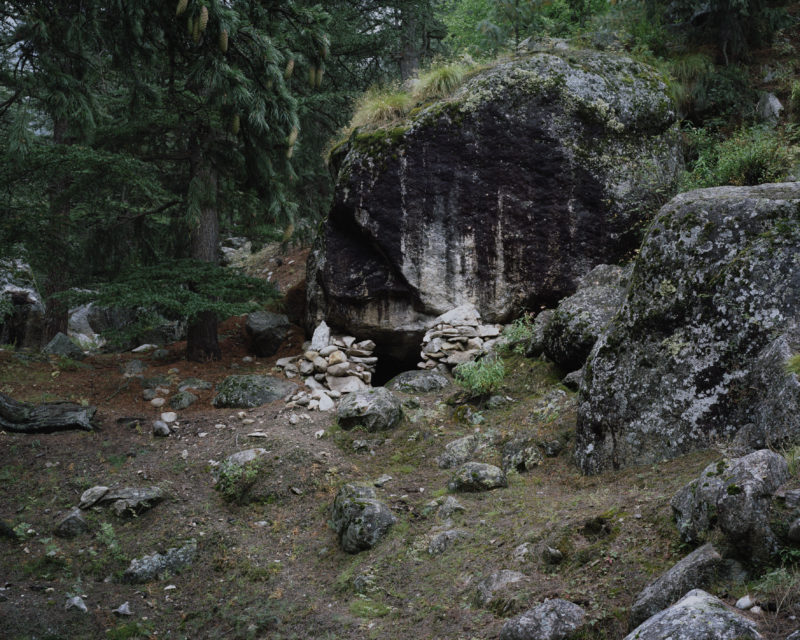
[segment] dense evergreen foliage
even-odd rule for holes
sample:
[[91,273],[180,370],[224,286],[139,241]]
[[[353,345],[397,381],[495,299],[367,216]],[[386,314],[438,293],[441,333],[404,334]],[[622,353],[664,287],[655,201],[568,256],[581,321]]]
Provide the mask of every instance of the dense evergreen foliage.
[[[61,293],[73,287],[100,286],[109,304],[132,303],[121,292],[142,286],[142,279],[102,288],[121,273],[160,267],[188,258],[205,263],[209,280],[231,277],[216,267],[220,235],[244,234],[256,241],[310,237],[329,206],[333,183],[324,159],[332,141],[346,131],[399,117],[415,106],[450,91],[490,58],[511,53],[528,38],[571,38],[577,46],[618,49],[668,71],[680,113],[692,125],[687,134],[688,187],[780,178],[793,163],[794,124],[770,130],[754,128],[759,90],[775,90],[788,105],[789,119],[797,119],[800,90],[789,63],[776,62],[769,80],[760,79],[759,51],[777,40],[773,52],[789,61],[794,55],[792,10],[761,0],[678,1],[528,0],[332,0],[323,4],[309,0],[190,0],[126,2],[90,0],[0,1],[0,134],[6,143],[0,151],[0,249],[3,255],[22,254],[33,267],[48,307],[47,336],[65,328],[67,306]],[[188,356],[197,359],[218,357],[215,321],[231,309],[222,305],[236,302],[176,274],[173,283],[181,290],[198,294],[183,313],[192,320]],[[271,297],[266,293],[232,287],[247,301]],[[746,145],[748,153],[733,153],[737,145]]]

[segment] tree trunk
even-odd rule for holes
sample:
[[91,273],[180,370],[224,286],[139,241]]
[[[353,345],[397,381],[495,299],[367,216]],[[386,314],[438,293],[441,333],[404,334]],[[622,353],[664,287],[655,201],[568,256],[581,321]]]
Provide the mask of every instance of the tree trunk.
[[[50,246],[50,255],[44,288],[45,313],[43,322],[42,345],[46,344],[59,332],[66,334],[68,327],[68,306],[53,295],[66,291],[68,284],[68,260],[64,252],[68,246],[70,206],[69,201],[63,195],[68,186],[68,180],[64,175],[56,174],[48,186],[49,211],[50,215],[47,242]],[[63,118],[54,118],[53,140],[56,145],[67,144],[68,121]]]
[[[215,169],[203,157],[202,150],[198,143],[193,150],[193,175],[200,180],[204,190],[199,219],[191,232],[191,255],[193,259],[214,264],[218,263],[219,239],[219,222],[217,204],[218,177]],[[211,360],[219,360],[221,356],[217,333],[218,320],[214,312],[202,312],[188,328],[186,358],[191,361],[203,362]]]
[[403,12],[402,19],[402,48],[400,60],[400,66],[401,80],[404,82],[414,76],[419,68],[420,64],[420,41],[417,35],[417,28],[418,22],[413,7]]
[[71,403],[47,403],[39,405],[34,405],[16,401],[4,394],[0,393],[0,429],[13,432],[26,433],[46,433],[65,430],[79,429],[93,431],[92,419],[96,411],[96,407],[86,407]]

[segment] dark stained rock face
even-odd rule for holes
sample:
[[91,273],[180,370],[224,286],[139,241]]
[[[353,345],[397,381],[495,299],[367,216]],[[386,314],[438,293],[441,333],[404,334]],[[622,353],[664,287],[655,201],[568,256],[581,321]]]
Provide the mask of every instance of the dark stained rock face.
[[655,71],[623,57],[595,52],[570,51],[557,54],[542,53],[498,65],[475,76],[451,97],[421,109],[404,126],[355,135],[333,155],[339,170],[334,204],[309,261],[307,324],[313,327],[321,318],[356,335],[372,336],[382,351],[401,357],[418,348],[420,338],[434,317],[461,304],[475,304],[484,322],[504,322],[524,308],[550,304],[575,291],[577,280],[598,263],[613,262],[636,245],[642,224],[657,205],[657,193],[670,189],[680,163],[672,106]]
[[586,365],[581,390],[576,437],[576,459],[583,472],[596,473],[606,469],[673,458],[730,437],[741,452],[774,447],[800,439],[800,386],[792,357],[800,351],[800,182],[746,187],[721,187],[680,194],[661,210],[652,226],[636,262],[625,302],[594,347]]

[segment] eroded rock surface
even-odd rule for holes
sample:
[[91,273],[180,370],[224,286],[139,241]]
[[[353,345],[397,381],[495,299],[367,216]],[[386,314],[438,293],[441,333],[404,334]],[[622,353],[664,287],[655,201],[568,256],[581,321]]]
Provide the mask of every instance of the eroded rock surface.
[[340,545],[345,552],[355,553],[372,548],[389,530],[398,521],[388,507],[377,499],[375,491],[372,487],[354,484],[346,484],[339,491],[334,501],[331,523],[339,538]]

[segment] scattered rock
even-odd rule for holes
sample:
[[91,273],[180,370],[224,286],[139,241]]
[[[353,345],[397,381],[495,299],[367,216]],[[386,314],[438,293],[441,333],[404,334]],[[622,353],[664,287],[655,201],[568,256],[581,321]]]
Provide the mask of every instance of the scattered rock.
[[338,422],[342,429],[351,429],[358,425],[363,426],[367,431],[372,432],[388,430],[396,426],[400,421],[402,414],[400,401],[385,387],[379,387],[347,395],[340,403],[337,413]]
[[142,398],[146,401],[151,401],[157,397],[157,393],[156,393],[155,389],[144,389],[142,393]]
[[338,536],[341,547],[345,552],[355,553],[372,548],[388,531],[397,520],[388,507],[376,499],[375,488],[353,484],[346,484],[339,491],[333,504],[332,525]]
[[521,615],[508,621],[503,625],[500,635],[500,640],[568,640],[583,624],[587,613],[579,606],[563,599],[548,599],[541,604],[530,609]]
[[769,523],[769,511],[773,493],[790,478],[786,459],[770,450],[761,450],[740,458],[722,461],[709,465],[698,478],[681,489],[671,501],[681,539],[694,544],[703,541],[711,528],[718,528],[723,534],[726,554],[757,565],[768,563],[778,551],[778,541]]
[[521,583],[527,582],[528,578],[522,573],[511,570],[501,570],[490,575],[478,584],[474,600],[476,606],[487,608],[499,616],[506,615],[519,607],[517,596],[517,591]]
[[411,394],[414,393],[424,393],[441,390],[450,385],[450,380],[444,375],[438,372],[433,371],[411,370],[399,374],[386,383],[386,388]]
[[57,525],[54,532],[58,536],[64,538],[73,538],[86,532],[90,529],[79,508],[75,508],[67,514]]
[[516,470],[520,472],[528,471],[540,465],[543,459],[541,451],[538,445],[538,438],[531,436],[522,435],[514,438],[503,446],[502,453],[502,468],[505,473],[511,470]]
[[46,354],[60,356],[76,360],[83,360],[85,356],[84,352],[64,334],[59,331],[53,338],[41,351]]
[[137,375],[143,373],[146,367],[145,363],[138,359],[134,359],[127,362],[123,364],[120,368],[122,374],[129,377]]
[[177,414],[174,412],[165,412],[161,414],[161,420],[166,423],[169,424],[177,421]]
[[130,608],[129,602],[125,601],[122,605],[112,611],[112,612],[118,616],[125,617],[134,615]]
[[67,599],[65,606],[65,610],[76,609],[83,613],[87,613],[88,609],[82,597],[78,596],[74,596]]
[[95,486],[83,492],[80,498],[79,508],[83,509],[87,509],[89,508],[101,500],[109,491],[109,487],[103,486]]
[[184,410],[193,404],[198,400],[197,396],[188,391],[180,391],[169,400],[169,404],[171,408],[177,411]]
[[455,492],[478,492],[507,487],[507,478],[501,469],[493,465],[484,463],[472,462],[467,462],[458,469],[448,485],[449,490]]
[[251,341],[253,352],[260,357],[269,357],[276,353],[287,337],[291,326],[288,317],[282,314],[277,314],[266,311],[258,311],[247,315],[245,327],[246,332]]
[[178,391],[180,392],[190,390],[208,390],[212,389],[213,385],[209,382],[196,378],[189,378],[181,382],[178,386]]
[[150,509],[162,501],[166,495],[164,491],[159,487],[152,487],[140,488],[128,487],[120,489],[108,491],[100,500],[100,504],[112,503],[112,508],[117,516],[132,515],[138,515]]
[[331,332],[326,322],[322,321],[316,328],[313,334],[310,349],[318,352],[322,349],[326,347],[330,344]]
[[637,597],[631,609],[630,619],[631,627],[637,626],[649,618],[673,604],[692,589],[709,588],[718,578],[718,573],[722,567],[722,558],[709,542],[692,552],[647,586]]
[[452,517],[456,512],[465,512],[466,510],[464,506],[453,496],[447,496],[439,507],[437,513],[437,517],[443,520],[446,520]]
[[554,310],[550,309],[546,309],[538,313],[534,319],[531,328],[531,335],[526,348],[525,355],[530,358],[537,358],[541,356],[544,350],[544,333],[545,329],[553,317]]
[[436,535],[431,541],[428,547],[428,553],[431,555],[438,555],[443,553],[458,540],[471,538],[471,534],[467,531],[462,529],[450,529]]
[[437,457],[437,465],[443,469],[453,468],[461,465],[473,458],[484,448],[492,443],[493,439],[490,434],[478,433],[462,437],[447,444],[442,454]]
[[166,572],[175,573],[191,565],[196,554],[197,548],[196,542],[192,540],[185,546],[178,548],[171,548],[164,554],[155,553],[151,555],[132,560],[122,577],[122,582],[135,584],[148,582],[154,580]]
[[150,400],[150,404],[154,407],[156,408],[160,408],[162,407],[166,404],[166,400],[164,398],[158,397],[154,397]]
[[166,437],[170,435],[171,431],[169,427],[165,422],[160,420],[153,421],[153,426],[152,430],[154,435],[161,437]]
[[294,392],[298,388],[295,384],[269,376],[263,375],[249,374],[251,375],[236,375],[225,378],[218,386],[216,395],[211,404],[218,408],[253,408],[281,399]]
[[756,623],[727,606],[720,600],[702,590],[696,589],[687,593],[680,601],[650,618],[626,636],[624,640],[663,640],[667,638],[674,638],[683,640],[759,640],[763,637],[758,633]]
[[761,121],[773,127],[779,122],[781,113],[784,108],[782,104],[775,94],[770,92],[763,92],[757,105],[757,113]]
[[752,599],[750,595],[745,595],[738,600],[735,604],[736,608],[742,610],[748,610],[755,606],[756,602]]

